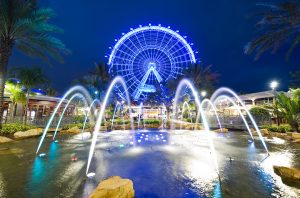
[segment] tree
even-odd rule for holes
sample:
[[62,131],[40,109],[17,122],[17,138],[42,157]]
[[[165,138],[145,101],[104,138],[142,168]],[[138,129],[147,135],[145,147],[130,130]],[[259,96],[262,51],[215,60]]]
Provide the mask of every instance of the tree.
[[73,80],[73,84],[80,84],[84,86],[90,93],[92,95],[97,97],[102,95],[102,93],[104,93],[108,87],[109,83],[111,79],[107,68],[109,67],[105,64],[101,63],[99,64],[95,63],[95,65],[94,69],[90,70],[86,75],[84,75],[80,78],[74,81]]
[[67,54],[70,52],[61,41],[50,34],[54,33],[58,33],[63,31],[48,22],[55,15],[52,9],[46,8],[38,8],[35,0],[0,0],[0,73],[0,130],[2,127],[3,103],[4,89],[6,79],[8,63],[13,52],[13,48],[15,47],[22,52],[31,57],[37,57],[49,62],[49,57],[51,57],[58,61],[63,62],[62,54]]
[[286,58],[288,59],[290,55],[299,43],[300,39],[299,27],[300,23],[300,1],[295,1],[289,0],[289,1],[277,3],[270,3],[258,4],[267,8],[259,13],[260,20],[256,23],[256,27],[258,31],[258,36],[251,41],[246,45],[244,50],[246,54],[250,54],[255,53],[255,60],[259,59],[262,54],[269,50],[274,53],[284,44],[289,44],[289,48],[286,54]]
[[265,124],[269,124],[271,121],[271,117],[270,112],[267,108],[259,107],[252,107],[250,110],[251,115],[255,118],[256,123],[261,124],[259,125]]
[[300,70],[296,70],[298,71],[290,72],[291,81],[290,79],[290,86],[288,87],[292,88],[296,88],[300,87]]
[[298,132],[299,132],[300,112],[300,89],[290,89],[289,94],[290,92],[290,96],[289,96],[284,93],[279,93],[276,98],[277,106],[278,110],[283,117],[285,118],[292,128],[294,130]]
[[9,96],[12,103],[12,110],[11,117],[14,117],[15,113],[15,108],[18,102],[19,103],[25,104],[26,102],[26,98],[25,94],[21,88],[22,87],[18,84],[16,84],[9,82],[7,82],[5,86],[5,91],[9,93],[11,95]]
[[34,67],[24,67],[16,68],[14,69],[15,73],[15,77],[20,80],[20,84],[25,88],[26,97],[25,112],[25,117],[24,122],[26,125],[27,119],[27,112],[28,106],[29,96],[32,92],[32,89],[37,87],[38,86],[43,84],[44,83],[48,82],[48,81],[41,68],[33,66]]
[[218,81],[220,74],[212,70],[212,65],[205,66],[201,61],[200,63],[191,65],[188,69],[184,71],[184,75],[182,76],[178,79],[170,81],[167,85],[168,87],[169,93],[171,96],[176,94],[175,93],[176,89],[181,79],[186,78],[190,80],[195,86],[195,87],[199,94],[201,91],[205,91],[209,94],[213,92],[214,88]]
[[46,90],[47,95],[50,96],[56,97],[58,93],[57,92],[53,87],[48,87],[50,86],[46,87],[45,92]]

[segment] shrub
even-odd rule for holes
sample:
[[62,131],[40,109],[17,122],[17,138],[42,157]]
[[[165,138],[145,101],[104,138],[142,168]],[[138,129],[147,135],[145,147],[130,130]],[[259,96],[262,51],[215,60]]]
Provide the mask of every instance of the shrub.
[[[82,129],[83,128],[83,124],[81,123],[76,123],[72,124],[69,124],[62,127],[62,130],[67,130],[74,127],[79,127],[77,128]],[[89,127],[87,123],[85,127],[86,128],[88,128]]]
[[268,131],[275,132],[279,132],[283,133],[287,132],[292,131],[292,129],[290,125],[279,125],[281,126],[273,125],[266,125],[261,128],[264,128],[268,130]]
[[85,116],[83,115],[78,115],[73,117],[73,122],[76,123],[83,123],[85,119]]
[[160,124],[160,120],[154,119],[146,119],[144,120],[145,124]]
[[[130,122],[130,120],[125,120],[118,118],[119,119],[114,119],[114,124],[121,125],[124,123],[125,124],[131,123]],[[104,123],[103,121],[102,123]]]
[[25,125],[21,123],[10,123],[8,124],[3,124],[2,131],[1,129],[0,133],[5,134],[12,134],[19,131],[25,131],[30,129],[37,128],[36,126],[30,125]]
[[186,118],[184,119],[183,120],[183,121],[188,122],[192,122],[192,119],[190,118]]
[[250,109],[250,112],[252,116],[253,116],[256,121],[256,122],[261,123],[269,122],[271,120],[271,116],[269,111],[267,109],[259,107],[254,107]]

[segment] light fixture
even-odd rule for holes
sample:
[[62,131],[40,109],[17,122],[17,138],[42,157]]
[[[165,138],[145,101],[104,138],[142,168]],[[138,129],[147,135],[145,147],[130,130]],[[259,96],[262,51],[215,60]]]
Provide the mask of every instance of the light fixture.
[[277,88],[279,84],[278,82],[274,80],[275,81],[271,81],[270,86],[272,90],[273,88],[273,90]]

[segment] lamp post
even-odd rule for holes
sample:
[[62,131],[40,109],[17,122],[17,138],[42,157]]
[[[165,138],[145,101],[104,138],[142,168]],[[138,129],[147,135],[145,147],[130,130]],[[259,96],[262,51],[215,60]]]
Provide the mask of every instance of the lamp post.
[[97,97],[99,92],[96,90],[94,92],[96,99]]
[[204,98],[207,94],[207,92],[205,91],[201,91],[201,96]]
[[271,81],[270,86],[273,91],[273,96],[274,94],[273,99],[273,104],[275,107],[274,113],[276,114],[277,125],[279,126],[279,123],[278,112],[276,98],[276,88],[277,88],[279,84],[278,82],[274,80],[275,81]]

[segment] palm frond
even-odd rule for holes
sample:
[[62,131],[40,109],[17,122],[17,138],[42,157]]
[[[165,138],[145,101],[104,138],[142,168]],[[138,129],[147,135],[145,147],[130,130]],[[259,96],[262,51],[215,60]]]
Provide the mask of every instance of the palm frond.
[[264,11],[259,12],[257,16],[261,17],[256,24],[256,27],[258,31],[258,36],[251,41],[246,44],[244,48],[244,54],[250,54],[255,53],[255,60],[259,59],[262,54],[268,51],[272,53],[276,53],[281,46],[286,44],[290,44],[290,48],[287,52],[286,57],[289,58],[289,57],[299,42],[297,38],[299,34],[300,26],[300,1],[290,1],[285,2],[281,3],[259,3],[258,5],[266,7]]
[[53,10],[49,8],[36,8],[32,0],[0,0],[0,41],[9,39],[11,43],[15,44],[18,49],[27,55],[40,58],[45,61],[49,62],[50,58],[51,58],[60,62],[63,62],[63,55],[69,54],[70,52],[63,43],[62,41],[52,35],[54,33],[61,33],[64,31],[62,29],[48,22],[52,18],[56,16]]

